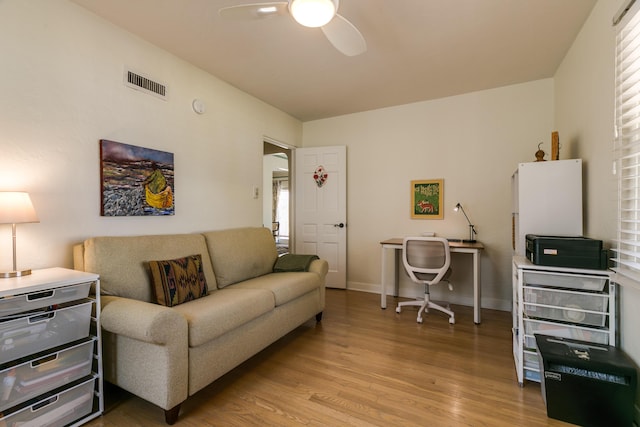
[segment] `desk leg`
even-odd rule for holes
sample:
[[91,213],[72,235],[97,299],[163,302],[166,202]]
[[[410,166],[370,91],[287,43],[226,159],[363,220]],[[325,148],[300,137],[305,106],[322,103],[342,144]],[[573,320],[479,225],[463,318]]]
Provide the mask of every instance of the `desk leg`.
[[386,302],[386,278],[387,272],[386,263],[387,265],[386,255],[387,251],[383,245],[381,248],[382,253],[381,256],[381,265],[382,263],[381,270],[381,308],[385,310],[387,305]]
[[394,280],[394,296],[397,297],[399,296],[399,286],[400,268],[401,262],[400,258],[402,253],[402,250],[395,249],[393,250],[394,254],[394,273],[395,271]]
[[480,276],[481,278],[480,269],[480,256],[479,251],[475,251],[473,254],[474,288],[474,324],[481,324],[481,295]]

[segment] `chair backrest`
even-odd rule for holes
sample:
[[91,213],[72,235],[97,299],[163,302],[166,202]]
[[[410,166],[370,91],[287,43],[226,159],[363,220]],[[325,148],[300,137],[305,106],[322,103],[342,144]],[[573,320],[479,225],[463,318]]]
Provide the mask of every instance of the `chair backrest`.
[[447,239],[438,237],[406,237],[403,241],[403,263],[406,270],[412,280],[419,283],[436,284],[442,280],[450,267],[450,251]]

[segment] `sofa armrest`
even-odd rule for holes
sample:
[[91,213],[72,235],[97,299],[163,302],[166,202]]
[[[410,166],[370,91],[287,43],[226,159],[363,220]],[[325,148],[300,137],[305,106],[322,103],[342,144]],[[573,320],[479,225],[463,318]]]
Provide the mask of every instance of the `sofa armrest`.
[[321,308],[319,312],[316,316],[316,319],[320,320],[322,311],[325,307],[326,291],[325,287],[326,283],[326,278],[328,271],[328,262],[323,259],[317,259],[312,261],[309,267],[308,271],[311,272],[316,273],[319,277],[321,281],[320,294],[320,306]]
[[77,270],[84,271],[84,244],[77,244],[73,246],[73,261],[74,269]]
[[309,267],[309,272],[313,272],[317,274],[322,280],[324,285],[325,278],[328,272],[328,262],[323,259],[317,259],[312,261]]
[[144,342],[163,345],[169,343],[174,345],[182,340],[187,347],[188,328],[186,318],[176,311],[168,307],[127,298],[112,296],[102,296],[101,325],[103,329],[114,334],[126,336]]

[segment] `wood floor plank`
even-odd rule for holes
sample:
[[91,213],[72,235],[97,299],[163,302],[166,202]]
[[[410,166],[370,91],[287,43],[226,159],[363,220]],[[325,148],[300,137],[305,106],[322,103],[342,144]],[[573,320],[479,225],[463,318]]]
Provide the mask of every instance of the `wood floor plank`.
[[[388,297],[388,309],[380,310],[379,295],[349,291],[328,289],[327,305],[321,324],[311,320],[183,403],[177,426],[390,426],[508,426],[557,427],[571,425],[547,418],[539,384],[528,382],[522,388],[517,383],[512,354],[511,313],[483,309],[482,325],[474,325],[472,307],[454,306],[456,325],[449,325],[447,317],[436,312],[428,313],[422,325],[415,322],[417,309],[405,308],[400,315],[393,311],[398,298]],[[86,425],[95,427],[134,426],[165,426],[162,410],[111,385],[107,390],[107,412]]]

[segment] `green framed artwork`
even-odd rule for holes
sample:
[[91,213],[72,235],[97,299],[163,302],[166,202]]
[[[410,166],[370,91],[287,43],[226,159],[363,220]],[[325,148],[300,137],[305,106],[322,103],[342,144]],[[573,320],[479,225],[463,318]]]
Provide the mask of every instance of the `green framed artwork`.
[[443,179],[434,179],[430,180],[415,180],[411,181],[411,219],[443,219],[444,215],[443,200],[444,191],[443,186]]

